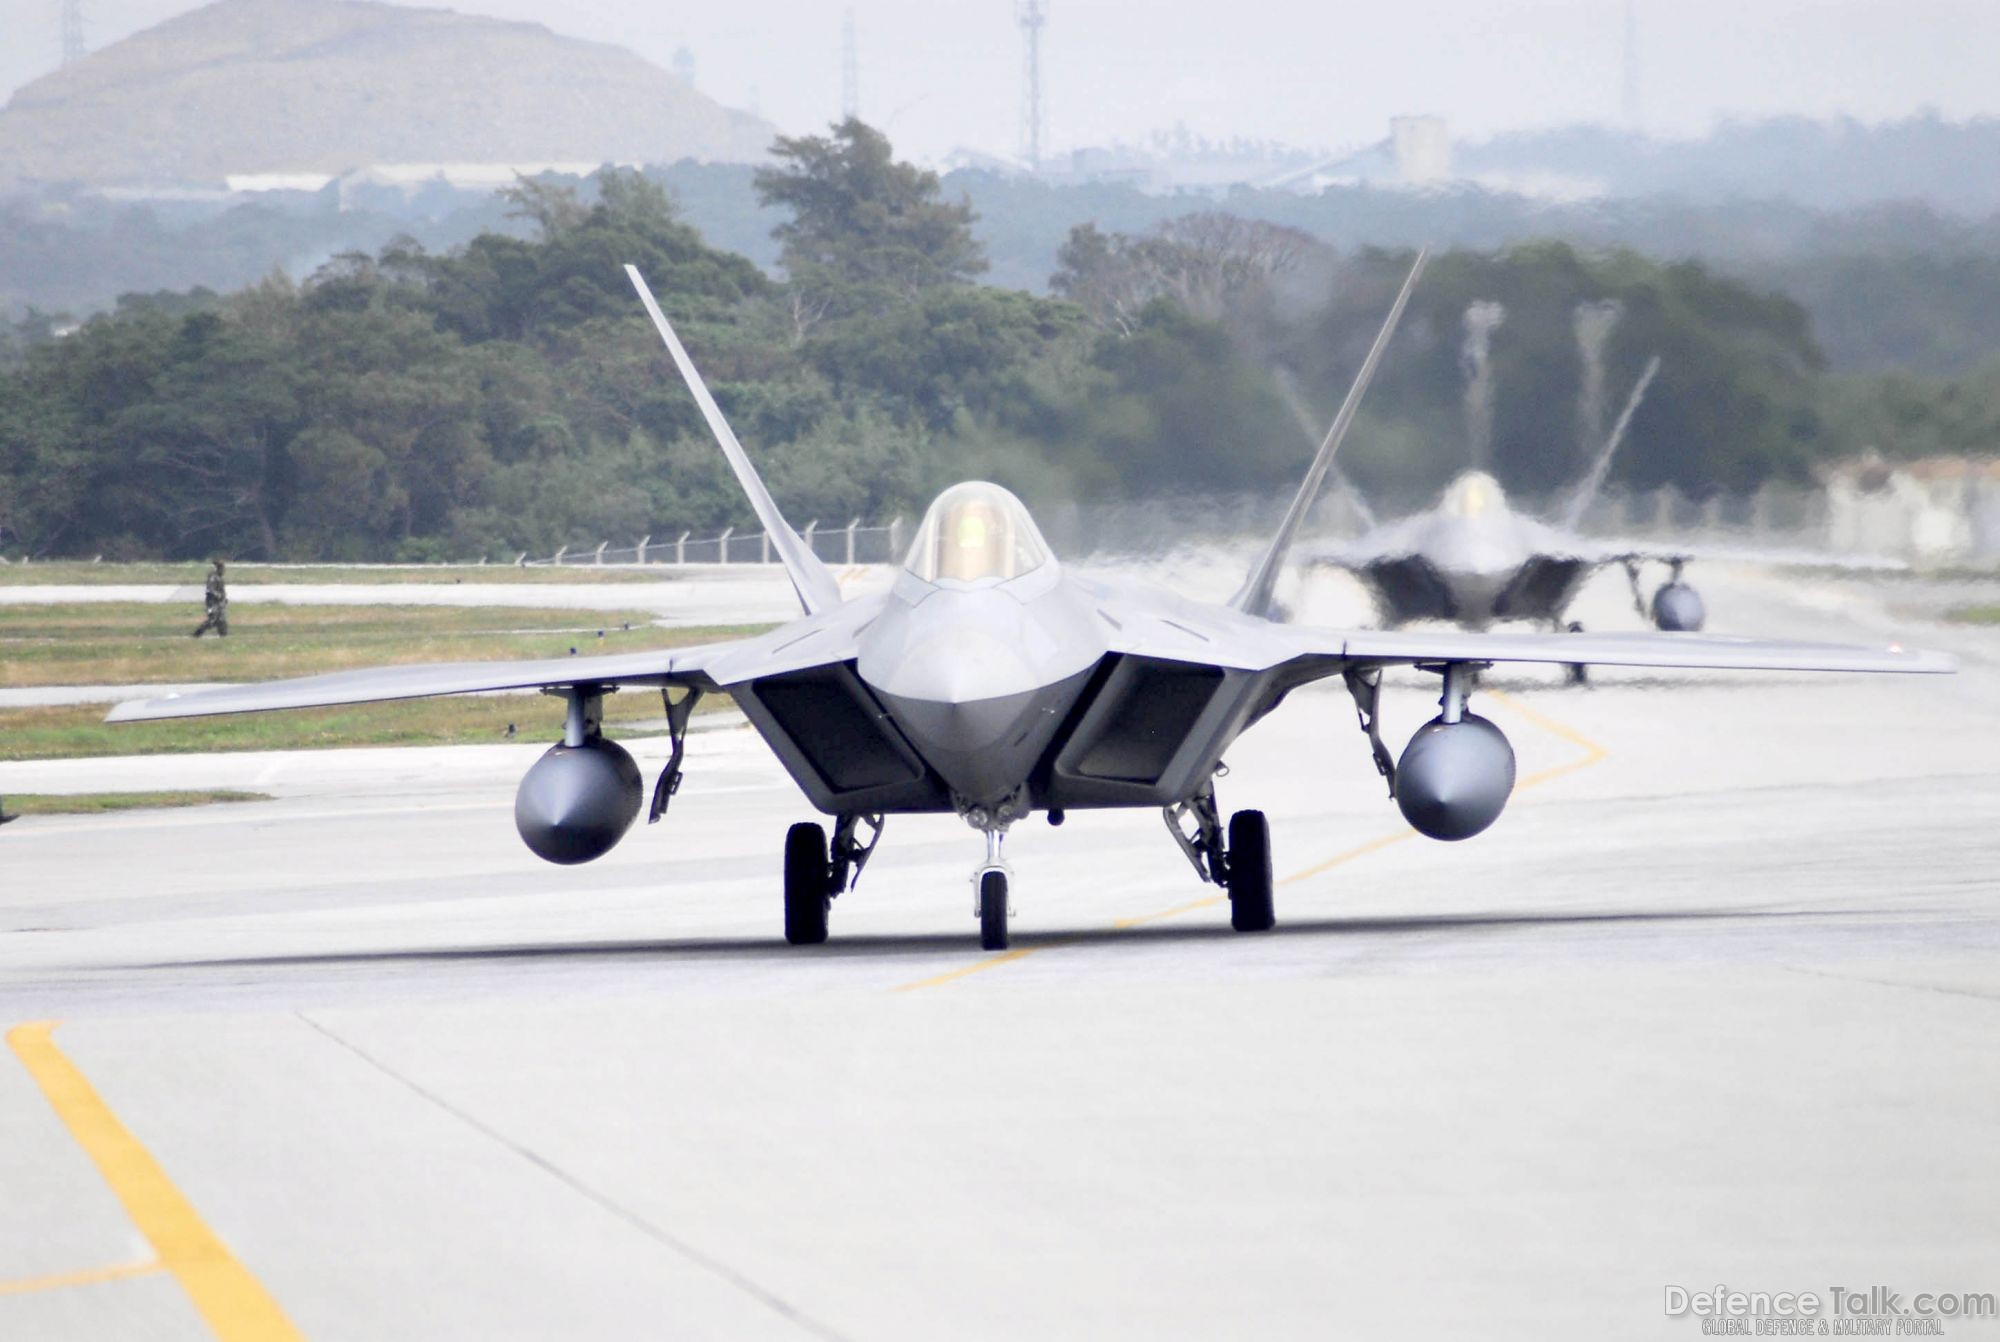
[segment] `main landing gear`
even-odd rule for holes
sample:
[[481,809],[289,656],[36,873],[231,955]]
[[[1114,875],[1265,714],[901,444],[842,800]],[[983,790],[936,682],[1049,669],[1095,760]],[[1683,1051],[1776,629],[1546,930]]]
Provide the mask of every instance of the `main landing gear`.
[[1275,926],[1273,865],[1268,821],[1262,811],[1239,811],[1230,818],[1226,831],[1221,822],[1211,782],[1189,800],[1164,809],[1164,816],[1170,831],[1201,879],[1223,886],[1231,903],[1231,927],[1240,932],[1268,931]]
[[[831,901],[842,892],[853,888],[882,835],[883,815],[843,814],[837,818],[830,845],[825,827],[813,821],[794,824],[787,833],[784,857],[784,920],[786,941],[794,945],[822,944],[828,938]],[[865,841],[858,832],[864,824],[868,830]]]

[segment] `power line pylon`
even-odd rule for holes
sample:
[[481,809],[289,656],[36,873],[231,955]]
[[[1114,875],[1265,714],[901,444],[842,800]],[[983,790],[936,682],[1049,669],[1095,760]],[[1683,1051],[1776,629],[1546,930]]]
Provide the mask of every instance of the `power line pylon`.
[[1042,163],[1044,128],[1040,42],[1047,15],[1046,0],[1018,0],[1018,22],[1025,38],[1025,69],[1023,119],[1023,155],[1031,171],[1039,171]]
[[61,20],[62,64],[66,66],[82,59],[87,53],[84,40],[81,0],[61,0]]
[[842,26],[842,59],[841,63],[842,81],[841,108],[843,120],[859,119],[859,88],[858,36],[854,9],[850,7],[844,11]]

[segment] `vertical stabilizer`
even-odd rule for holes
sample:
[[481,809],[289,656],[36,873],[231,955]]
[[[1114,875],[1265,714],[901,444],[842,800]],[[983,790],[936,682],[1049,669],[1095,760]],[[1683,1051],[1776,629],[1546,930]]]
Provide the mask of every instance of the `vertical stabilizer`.
[[1630,422],[1661,365],[1659,357],[1654,355],[1643,370],[1610,434],[1569,500],[1560,519],[1562,528],[1573,531],[1580,526],[1585,513],[1600,491],[1616,452],[1626,433]]
[[792,581],[807,614],[814,614],[839,606],[842,599],[837,581],[783,517],[635,265],[625,265],[625,270],[718,443]]
[[1308,514],[1388,344],[1427,261],[1427,250],[1419,252],[1409,273],[1271,543],[1231,604],[1250,615],[1268,616],[1276,580],[1299,529]]

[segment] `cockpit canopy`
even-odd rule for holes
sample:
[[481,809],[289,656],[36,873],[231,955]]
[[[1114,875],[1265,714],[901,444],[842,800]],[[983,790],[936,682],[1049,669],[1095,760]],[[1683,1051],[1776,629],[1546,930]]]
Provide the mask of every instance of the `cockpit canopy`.
[[1012,580],[1049,564],[1052,556],[1024,505],[1008,490],[987,482],[966,482],[946,490],[933,502],[921,523],[905,563],[906,570],[926,582],[976,583]]
[[1505,495],[1497,480],[1490,474],[1479,471],[1469,471],[1456,478],[1446,490],[1440,502],[1439,511],[1446,515],[1461,518],[1473,518],[1489,512],[1506,512]]

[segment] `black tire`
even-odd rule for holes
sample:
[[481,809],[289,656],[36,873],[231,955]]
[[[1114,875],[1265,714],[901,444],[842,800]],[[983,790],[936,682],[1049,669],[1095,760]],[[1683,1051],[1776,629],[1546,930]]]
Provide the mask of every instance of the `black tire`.
[[979,890],[981,949],[992,951],[1007,949],[1009,942],[1009,895],[1007,878],[1004,872],[989,870],[981,874]]
[[784,865],[785,939],[792,945],[824,944],[828,936],[828,912],[831,898],[827,836],[823,825],[811,822],[802,822],[791,826],[786,839]]
[[1227,886],[1231,904],[1231,925],[1238,932],[1268,931],[1275,925],[1273,890],[1274,880],[1268,821],[1262,811],[1244,810],[1232,815],[1228,828],[1227,863]]

